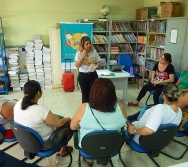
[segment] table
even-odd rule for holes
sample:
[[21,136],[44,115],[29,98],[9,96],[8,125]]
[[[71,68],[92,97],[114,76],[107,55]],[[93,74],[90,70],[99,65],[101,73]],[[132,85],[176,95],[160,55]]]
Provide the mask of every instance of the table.
[[[97,70],[98,77],[105,78],[107,78],[111,80],[115,86],[116,90],[122,90],[123,92],[122,97],[120,99],[127,105],[128,105],[127,96],[128,80],[129,77],[133,77],[135,76],[130,76],[130,74],[129,73],[124,71],[120,72],[112,72],[108,70],[104,69],[106,70]],[[116,75],[114,76],[105,76],[105,74],[111,74],[109,73],[113,73]]]

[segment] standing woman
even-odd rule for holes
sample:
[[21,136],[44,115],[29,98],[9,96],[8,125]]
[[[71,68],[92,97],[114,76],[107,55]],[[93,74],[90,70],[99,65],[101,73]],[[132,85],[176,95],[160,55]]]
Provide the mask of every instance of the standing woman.
[[98,77],[97,73],[96,71],[100,64],[100,58],[96,51],[95,51],[93,46],[91,43],[91,39],[87,36],[85,36],[81,38],[79,46],[79,50],[77,52],[75,56],[75,65],[79,70],[78,80],[79,82],[82,94],[82,103],[89,102],[89,96],[91,88],[93,83]]

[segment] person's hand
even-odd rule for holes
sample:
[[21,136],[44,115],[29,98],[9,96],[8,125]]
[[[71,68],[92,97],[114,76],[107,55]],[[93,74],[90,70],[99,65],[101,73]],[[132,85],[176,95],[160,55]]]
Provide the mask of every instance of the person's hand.
[[135,134],[136,127],[135,126],[135,125],[127,123],[127,129],[130,134]]
[[153,83],[154,85],[161,84],[161,81],[159,80],[155,80]]
[[93,71],[96,71],[98,68],[97,64],[95,67],[94,65]]
[[155,81],[153,77],[150,82],[153,84],[154,84],[154,80]]
[[82,53],[82,57],[83,59],[86,55],[86,50],[84,49]]

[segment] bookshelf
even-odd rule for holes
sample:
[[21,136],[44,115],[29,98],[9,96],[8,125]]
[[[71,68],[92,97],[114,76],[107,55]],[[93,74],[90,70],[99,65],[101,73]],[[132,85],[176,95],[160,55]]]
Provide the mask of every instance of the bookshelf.
[[4,36],[4,34],[2,22],[2,18],[0,16],[0,94],[8,94],[8,77],[7,62],[5,47]]
[[159,58],[164,52],[165,47],[166,31],[167,23],[167,19],[150,19],[148,20],[142,20],[138,21],[138,34],[137,39],[138,37],[137,44],[137,63],[140,67],[140,74],[139,74],[142,78],[142,85],[144,81],[148,82],[150,77],[150,72],[152,69],[154,65],[159,59]]
[[93,23],[93,32],[92,43],[95,49],[99,55],[101,59],[101,63],[100,64],[101,68],[109,68],[109,53],[110,49],[109,40],[110,33],[109,26],[110,21],[107,19],[79,19],[78,22],[87,23]]
[[104,68],[110,68],[117,63],[118,57],[121,54],[130,54],[133,59],[133,63],[138,70],[143,82],[148,81],[149,73],[152,68],[152,64],[155,64],[156,61],[158,61],[160,55],[164,54],[166,35],[167,19],[159,19],[137,20],[124,20],[102,19],[80,19],[79,22],[86,22],[93,23],[93,37],[92,42],[95,48],[100,56],[102,60],[101,66],[104,66]]
[[128,54],[132,55],[134,61],[135,53],[136,53],[137,37],[137,21],[116,20],[111,20],[110,23],[110,39],[109,43],[110,47],[110,54],[109,61],[111,66],[111,61],[112,63],[116,61],[117,61],[119,55],[122,54]]

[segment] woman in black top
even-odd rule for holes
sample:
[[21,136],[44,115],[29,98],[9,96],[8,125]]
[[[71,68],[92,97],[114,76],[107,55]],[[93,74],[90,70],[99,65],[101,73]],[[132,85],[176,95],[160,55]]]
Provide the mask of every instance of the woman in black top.
[[171,82],[174,82],[174,75],[175,73],[173,65],[171,63],[172,59],[171,58],[171,54],[167,53],[165,53],[159,58],[159,62],[156,63],[152,71],[151,77],[151,81],[142,87],[141,91],[140,91],[138,96],[134,102],[128,102],[128,105],[131,106],[138,106],[140,100],[145,96],[146,92],[151,90],[155,90],[153,95],[154,105],[159,104],[159,97],[162,91],[164,85]]

